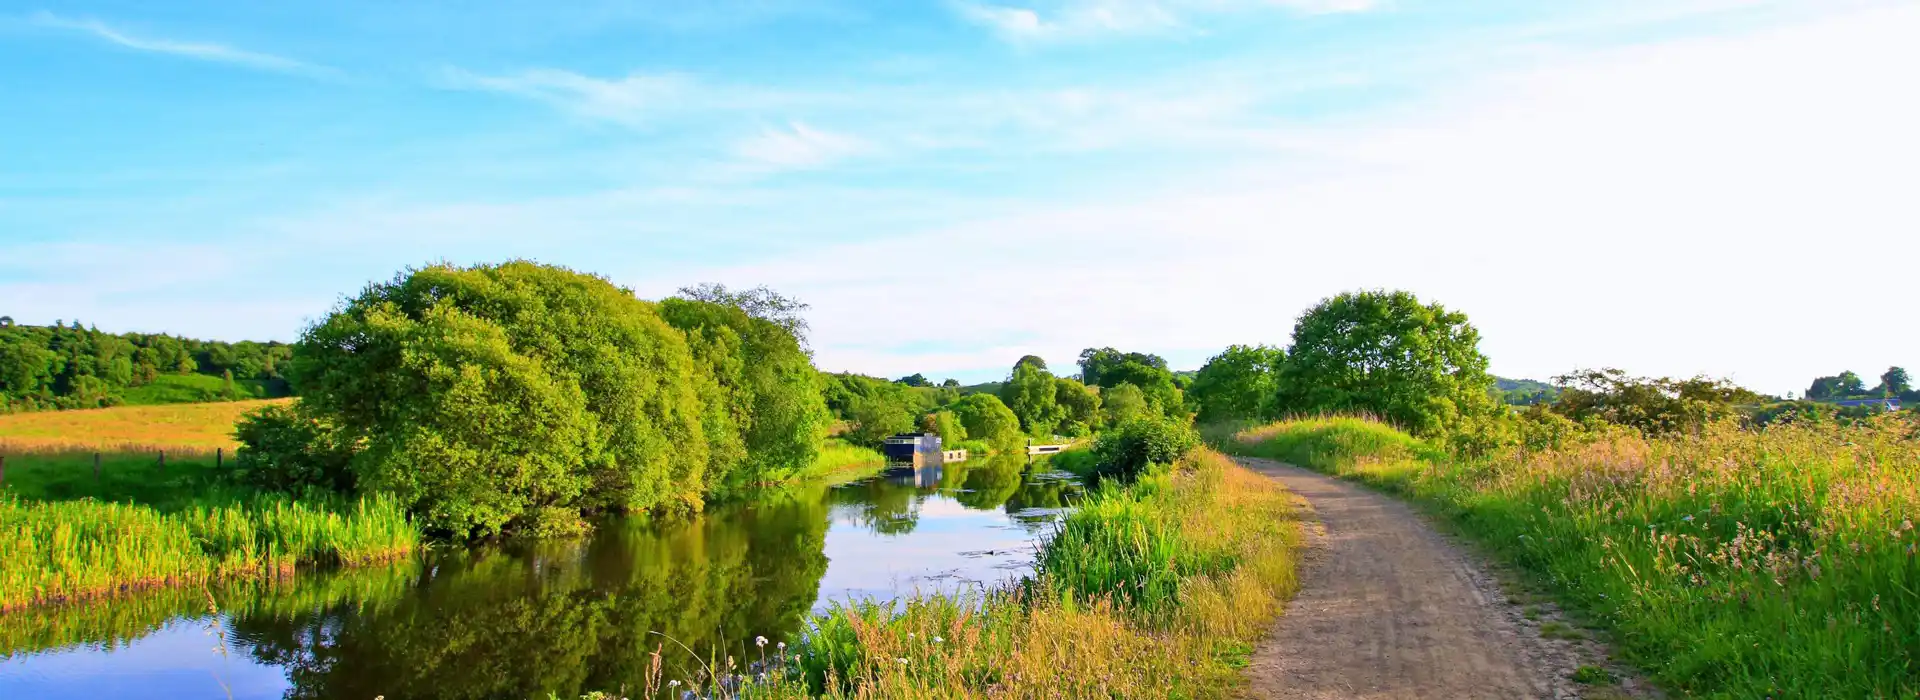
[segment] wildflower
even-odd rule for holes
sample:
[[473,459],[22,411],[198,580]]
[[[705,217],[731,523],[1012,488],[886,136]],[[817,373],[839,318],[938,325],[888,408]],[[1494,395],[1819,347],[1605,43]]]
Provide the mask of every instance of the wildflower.
[[937,644],[943,643],[944,641],[942,637],[937,636],[933,638],[933,642]]
[[1689,514],[1683,517],[1682,520],[1686,522],[1691,522],[1694,520],[1694,516]]
[[907,665],[910,661],[906,658],[902,657],[895,660],[902,665]]
[[678,680],[672,680],[667,684],[671,687],[678,687],[682,682]]
[[779,642],[776,646],[777,649],[784,650],[788,645],[784,642]]
[[764,648],[768,642],[767,638],[763,636],[756,636],[756,643],[757,647]]

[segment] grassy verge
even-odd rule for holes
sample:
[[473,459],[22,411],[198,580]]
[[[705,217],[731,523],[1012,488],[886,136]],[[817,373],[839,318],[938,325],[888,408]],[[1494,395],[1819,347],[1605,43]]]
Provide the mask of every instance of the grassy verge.
[[0,498],[0,610],[98,597],[141,588],[222,580],[285,576],[302,567],[321,565],[358,565],[391,559],[412,552],[421,540],[398,503],[376,496],[351,503],[322,504],[264,497],[245,504],[186,507],[166,513],[149,507],[87,500],[29,504],[11,496]]
[[883,466],[886,461],[885,456],[876,450],[855,445],[839,438],[828,438],[811,468],[795,479],[804,482],[838,479],[851,474],[859,474]]
[[[1097,491],[1068,518],[1041,552],[1037,573],[1017,585],[968,597],[920,597],[896,602],[842,605],[815,619],[815,630],[793,647],[768,647],[763,658],[740,663],[714,661],[712,675],[678,681],[674,688],[698,688],[715,698],[1190,698],[1230,696],[1254,647],[1297,586],[1294,569],[1300,536],[1293,499],[1273,481],[1235,466],[1218,453],[1202,450],[1189,456],[1171,473]],[[715,676],[759,679],[742,685],[711,681]],[[667,680],[645,690],[650,694],[677,681]]]
[[1353,417],[1294,420],[1243,431],[1227,445],[1233,452],[1278,459],[1372,485],[1426,505],[1503,558],[1538,577],[1564,604],[1613,632],[1618,648],[1659,682],[1689,695],[1716,697],[1912,697],[1920,693],[1920,571],[1913,518],[1920,515],[1920,447],[1910,424],[1889,420],[1861,426],[1789,425],[1758,432],[1716,427],[1702,435],[1655,439],[1617,435],[1558,451],[1512,452],[1477,460],[1454,460],[1387,426]]

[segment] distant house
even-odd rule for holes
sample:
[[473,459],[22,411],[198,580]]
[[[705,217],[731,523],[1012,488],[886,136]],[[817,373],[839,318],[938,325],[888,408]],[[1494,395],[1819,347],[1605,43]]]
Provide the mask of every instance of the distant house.
[[897,434],[886,439],[883,449],[885,456],[891,460],[910,460],[927,455],[940,455],[942,451],[942,439],[936,434],[926,433]]
[[1899,398],[1873,398],[1869,399],[1852,399],[1831,401],[1833,404],[1842,407],[1877,407],[1889,412],[1902,410],[1902,404]]

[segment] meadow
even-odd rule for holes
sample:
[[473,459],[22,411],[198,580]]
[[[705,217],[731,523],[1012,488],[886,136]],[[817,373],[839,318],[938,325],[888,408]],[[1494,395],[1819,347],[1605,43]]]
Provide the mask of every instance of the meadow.
[[[760,659],[700,658],[693,678],[669,678],[657,672],[646,687],[587,697],[652,697],[661,691],[691,688],[715,698],[1182,698],[1229,697],[1242,682],[1240,672],[1296,587],[1300,507],[1278,483],[1235,465],[1218,453],[1201,449],[1186,456],[1170,473],[1146,477],[1127,487],[1110,482],[1082,503],[1041,551],[1036,573],[1020,582],[974,595],[913,597],[895,602],[840,604],[814,620],[812,633],[791,646],[763,647]],[[677,667],[679,657],[700,655],[662,641],[656,668]]]
[[1920,692],[1920,537],[1912,522],[1920,513],[1920,446],[1911,423],[1893,417],[1856,425],[1785,425],[1750,431],[1725,423],[1696,434],[1649,438],[1626,430],[1602,430],[1555,450],[1510,450],[1482,458],[1455,458],[1382,423],[1350,416],[1289,420],[1240,431],[1223,444],[1231,452],[1281,460],[1370,485],[1418,502],[1498,557],[1524,570],[1590,625],[1609,631],[1616,648],[1658,682],[1692,697],[1913,697]]
[[292,402],[293,398],[267,400],[146,406],[24,413],[0,415],[0,454],[29,454],[53,452],[108,452],[153,453],[162,450],[200,453],[223,449],[230,455],[237,446],[232,430],[240,417],[267,405]]

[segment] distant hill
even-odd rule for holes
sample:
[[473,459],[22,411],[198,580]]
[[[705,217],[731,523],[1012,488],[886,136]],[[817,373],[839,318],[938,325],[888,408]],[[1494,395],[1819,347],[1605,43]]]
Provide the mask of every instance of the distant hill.
[[1510,379],[1495,376],[1496,388],[1506,403],[1514,405],[1530,405],[1553,402],[1560,395],[1560,388],[1547,383],[1529,379]]

